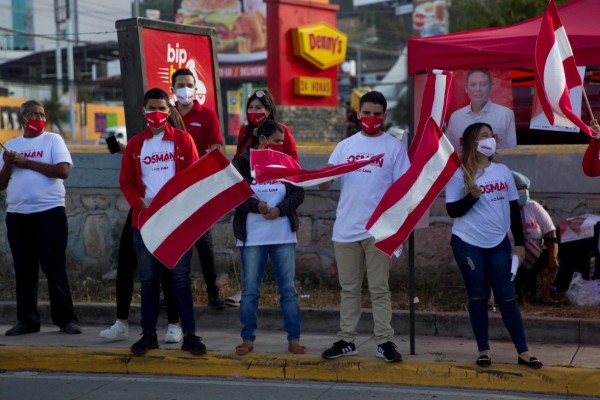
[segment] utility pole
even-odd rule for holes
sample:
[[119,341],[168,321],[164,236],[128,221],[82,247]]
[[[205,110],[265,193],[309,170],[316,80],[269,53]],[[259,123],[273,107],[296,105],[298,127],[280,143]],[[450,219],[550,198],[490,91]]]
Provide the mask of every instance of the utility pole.
[[139,17],[140,12],[139,9],[140,1],[138,0],[134,0],[133,3],[133,13],[132,17],[135,18]]
[[[71,140],[75,140],[76,136],[77,123],[75,109],[75,97],[74,74],[73,44],[73,40],[67,40],[68,83],[69,89],[69,118],[71,135]],[[73,37],[75,20],[74,15],[74,0],[67,0],[67,35],[69,39]]]
[[64,0],[54,0],[55,28],[56,26],[56,46],[55,53],[56,75],[56,95],[57,99],[61,98],[63,94],[62,77],[62,48],[61,50],[62,43],[61,38],[63,34],[62,26],[66,19],[66,9],[65,5]]

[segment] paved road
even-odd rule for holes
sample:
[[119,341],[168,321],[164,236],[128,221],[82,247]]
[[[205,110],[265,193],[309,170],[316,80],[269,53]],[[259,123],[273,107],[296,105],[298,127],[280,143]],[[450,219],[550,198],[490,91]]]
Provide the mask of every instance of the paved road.
[[303,400],[313,399],[326,400],[400,399],[407,400],[424,400],[429,399],[456,400],[481,399],[498,400],[529,400],[534,399],[555,400],[575,399],[579,400],[592,399],[591,397],[523,393],[443,388],[433,388],[397,385],[330,383],[303,381],[289,382],[278,380],[191,378],[171,376],[82,374],[20,372],[7,372],[0,375],[0,399],[5,400],[34,400],[38,399],[51,400],[151,400],[155,399],[166,400],[206,399],[215,400],[261,400],[270,399]]

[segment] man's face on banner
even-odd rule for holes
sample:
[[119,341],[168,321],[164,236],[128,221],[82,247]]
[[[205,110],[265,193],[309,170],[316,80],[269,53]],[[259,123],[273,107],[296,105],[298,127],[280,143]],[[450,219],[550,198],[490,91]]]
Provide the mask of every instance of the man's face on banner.
[[486,74],[482,72],[477,71],[470,74],[467,79],[466,86],[466,92],[472,104],[477,105],[482,105],[488,101],[491,90],[491,86],[490,77]]

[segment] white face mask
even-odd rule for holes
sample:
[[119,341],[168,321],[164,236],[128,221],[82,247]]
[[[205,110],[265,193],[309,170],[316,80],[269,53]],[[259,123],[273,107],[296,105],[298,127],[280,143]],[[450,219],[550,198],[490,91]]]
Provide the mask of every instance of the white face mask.
[[477,151],[484,155],[488,157],[492,156],[495,153],[496,149],[496,142],[495,138],[485,138],[487,139],[482,139],[478,141],[477,147]]
[[194,98],[195,94],[195,89],[193,88],[184,87],[176,89],[175,94],[179,103],[186,105],[192,102]]

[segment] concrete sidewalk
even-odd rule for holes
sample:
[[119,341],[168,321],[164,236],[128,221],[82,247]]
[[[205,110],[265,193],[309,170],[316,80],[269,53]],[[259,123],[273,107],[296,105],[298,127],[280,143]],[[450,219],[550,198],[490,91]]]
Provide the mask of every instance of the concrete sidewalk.
[[[319,355],[336,340],[334,327],[337,323],[337,316],[334,310],[303,310],[303,325],[310,327],[321,326],[322,329],[304,329],[301,341],[308,349],[308,354],[299,356],[288,353],[285,332],[281,330],[282,321],[276,310],[261,310],[254,352],[242,357],[235,355],[234,348],[240,341],[237,309],[214,311],[198,306],[197,333],[209,349],[206,355],[198,357],[180,350],[180,344],[166,344],[162,341],[167,323],[162,319],[159,325],[160,349],[150,351],[144,356],[133,356],[128,349],[139,337],[140,327],[130,323],[129,340],[108,343],[97,334],[113,322],[114,307],[109,305],[76,305],[85,331],[80,335],[69,335],[59,332],[56,326],[44,324],[40,333],[11,337],[2,334],[13,325],[10,303],[0,303],[0,370],[40,370],[86,372],[165,374],[250,378],[392,383],[402,384],[442,386],[568,394],[600,395],[600,346],[573,342],[537,340],[528,334],[530,351],[544,362],[545,367],[538,371],[517,365],[517,355],[510,341],[496,340],[491,342],[493,366],[484,370],[474,364],[477,354],[475,342],[470,335],[464,337],[418,334],[416,338],[416,355],[410,355],[409,335],[405,333],[398,334],[395,341],[404,358],[402,363],[389,364],[375,357],[376,346],[363,328],[356,342],[360,356],[346,357],[335,360],[324,360]],[[444,317],[458,327],[465,324],[464,316],[459,313]],[[562,325],[577,331],[580,324],[562,319]],[[550,324],[545,329],[551,329],[558,321],[546,319]],[[533,332],[544,330],[539,320]],[[131,321],[138,321],[137,316],[132,314]],[[95,312],[96,322],[89,321]],[[365,318],[368,322],[369,313],[365,311]],[[139,308],[133,307],[135,315]]]

